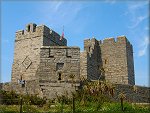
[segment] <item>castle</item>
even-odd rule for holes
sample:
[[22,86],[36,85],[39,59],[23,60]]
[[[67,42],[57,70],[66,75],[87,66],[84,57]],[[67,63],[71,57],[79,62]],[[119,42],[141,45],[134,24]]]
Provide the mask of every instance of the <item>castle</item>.
[[[24,93],[27,91],[31,94],[37,94],[42,97],[53,98],[57,95],[63,95],[66,91],[69,95],[73,91],[78,90],[80,83],[81,79],[95,80],[104,79],[114,84],[120,84],[116,87],[120,87],[124,91],[128,90],[127,93],[131,93],[129,87],[132,89],[135,84],[134,71],[133,50],[132,46],[128,40],[125,36],[118,36],[116,42],[114,38],[109,38],[102,40],[104,41],[94,39],[96,38],[88,39],[84,40],[84,51],[80,52],[80,47],[67,47],[67,40],[63,37],[60,41],[60,35],[51,29],[50,29],[44,25],[37,26],[36,24],[31,23],[26,26],[26,30],[21,30],[16,32],[15,44],[13,65],[12,66],[12,72],[11,83],[3,84],[3,89],[8,90],[14,90],[19,93]],[[137,87],[140,91],[144,91],[144,96],[148,94],[149,88]],[[18,80],[25,80],[25,88],[23,88],[18,84]],[[147,97],[145,100],[142,97],[141,101],[147,101]],[[138,96],[141,97],[141,92],[140,92]],[[71,85],[73,81],[74,85]],[[131,91],[133,95],[134,92]]]

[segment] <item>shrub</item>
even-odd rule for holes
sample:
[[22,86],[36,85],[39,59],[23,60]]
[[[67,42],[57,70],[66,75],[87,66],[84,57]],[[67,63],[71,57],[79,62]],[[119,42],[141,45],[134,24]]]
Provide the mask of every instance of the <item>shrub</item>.
[[10,91],[8,91],[0,90],[0,96],[2,100],[2,102],[1,100],[2,104],[9,105],[18,105],[19,103],[19,98],[20,96],[13,91],[8,92]]
[[26,95],[20,96],[22,95],[17,94],[13,91],[8,91],[0,90],[0,96],[2,100],[2,104],[9,105],[19,105],[20,103],[20,98],[22,97],[24,102],[27,103],[28,103],[32,105],[35,105],[44,106],[42,105],[46,103],[46,99],[43,99],[41,98],[36,95],[30,95],[32,96],[28,95]]
[[30,103],[30,104],[35,105],[43,106],[46,102],[46,99],[41,98],[36,95],[32,95],[29,97]]

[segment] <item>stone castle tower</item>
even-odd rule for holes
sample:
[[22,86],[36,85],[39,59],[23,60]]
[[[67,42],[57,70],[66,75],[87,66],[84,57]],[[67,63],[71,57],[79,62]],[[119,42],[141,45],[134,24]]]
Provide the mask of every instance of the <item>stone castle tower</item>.
[[[148,87],[135,86],[134,72],[133,51],[132,46],[125,36],[119,36],[116,40],[113,38],[108,38],[101,41],[94,38],[84,40],[84,51],[80,52],[80,47],[67,47],[67,41],[64,37],[60,41],[60,35],[51,29],[50,29],[44,25],[37,26],[37,25],[32,23],[27,25],[25,30],[21,30],[16,32],[15,44],[13,65],[12,66],[12,75],[11,82],[7,83],[0,83],[0,88],[6,91],[10,91],[14,90],[16,93],[31,94],[35,94],[41,97],[45,97],[48,99],[53,99],[63,95],[72,96],[72,92],[74,92],[83,86],[82,82],[82,78],[87,79],[90,81],[100,80],[99,79],[108,81],[112,83],[115,87],[115,97],[116,101],[120,92],[124,92],[127,99],[137,103],[138,102],[149,102],[149,94],[150,88]],[[23,85],[21,84],[20,80],[24,80]]]
[[[77,89],[72,87],[80,86],[80,79],[85,78],[89,80],[93,80],[104,79],[109,81],[113,83],[135,85],[134,74],[133,51],[132,46],[125,36],[121,36],[117,38],[117,41],[113,38],[104,39],[103,41],[99,41],[94,38],[84,40],[84,51],[80,52],[80,47],[67,47],[67,41],[64,37],[61,41],[60,39],[60,35],[54,31],[50,29],[44,25],[37,26],[36,24],[31,23],[26,26],[26,30],[21,30],[16,32],[15,46],[14,53],[14,59],[12,69],[12,79],[11,77],[12,83],[17,84],[18,80],[22,79],[26,81],[26,85],[31,91],[29,92],[34,93],[31,89],[37,89],[36,91],[40,93],[40,95],[48,97],[55,97],[55,93],[62,95],[66,91],[70,92]],[[73,80],[76,85],[72,86],[72,80]]]
[[[58,74],[59,77],[62,72],[62,68],[66,69],[63,75],[67,73],[68,67],[70,72],[75,75],[86,78],[90,80],[96,80],[104,77],[105,79],[110,81],[114,83],[129,84],[135,85],[134,76],[133,50],[132,46],[125,36],[121,36],[117,38],[116,42],[114,38],[108,38],[101,41],[96,40],[95,38],[89,39],[84,40],[84,52],[80,52],[78,47],[67,47],[67,41],[64,37],[61,41],[60,39],[60,35],[54,31],[43,25],[39,26],[31,23],[26,26],[26,30],[21,30],[16,32],[14,59],[12,70],[12,82],[17,82],[21,77],[26,80],[33,80],[38,78],[51,80],[51,78],[47,78],[48,74]],[[41,68],[46,70],[42,70],[42,73],[38,72]],[[76,55],[77,59],[70,60]],[[57,76],[50,76],[56,79],[57,81]],[[79,68],[76,70],[71,70],[77,67]],[[79,60],[77,65],[77,61],[74,60]],[[80,61],[80,66],[79,64]]]
[[84,52],[81,53],[80,58],[80,69],[81,76],[91,80],[103,79],[107,80],[113,83],[126,84],[128,84],[135,85],[134,72],[133,52],[132,46],[125,36],[121,36],[117,38],[117,40],[116,42],[114,38],[109,38],[105,39],[102,41],[97,41],[95,38],[84,40]]
[[[14,55],[14,59],[12,71],[12,82],[17,82],[18,78],[19,80],[21,76],[26,80],[32,80],[37,78],[35,73],[38,68],[38,66],[40,62],[40,50],[41,46],[54,45],[67,45],[67,41],[64,39],[63,41],[59,41],[59,35],[53,31],[51,31],[52,33],[50,34],[50,29],[49,29],[45,26],[44,25],[40,26],[36,26],[36,24],[29,24],[26,26],[26,30],[21,30],[16,32],[15,47]],[[55,34],[55,39],[54,37]]]
[[[14,55],[14,59],[12,69],[12,77],[11,79],[12,83],[17,83],[21,79],[25,80],[26,81],[26,85],[32,90],[32,85],[35,86],[35,90],[38,87],[37,91],[43,95],[47,95],[48,93],[51,97],[55,97],[54,96],[57,91],[59,95],[64,93],[63,89],[67,90],[72,89],[67,87],[72,87],[70,83],[71,83],[71,74],[74,78],[74,80],[79,81],[80,69],[80,48],[78,47],[67,47],[67,40],[64,38],[60,39],[61,36],[54,31],[50,29],[44,25],[37,26],[36,24],[31,24],[26,25],[26,30],[17,31],[16,34],[15,44]],[[32,81],[33,81],[30,85],[28,84]],[[67,86],[66,82],[69,82]],[[34,82],[35,80],[36,82],[35,84]]]

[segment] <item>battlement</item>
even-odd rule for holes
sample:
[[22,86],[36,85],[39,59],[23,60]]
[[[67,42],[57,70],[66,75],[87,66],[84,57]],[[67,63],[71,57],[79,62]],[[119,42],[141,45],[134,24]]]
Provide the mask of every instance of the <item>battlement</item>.
[[27,23],[25,30],[20,30],[16,32],[16,41],[19,41],[20,40],[32,38],[39,37],[48,38],[46,39],[45,40],[44,45],[45,43],[47,47],[49,44],[49,43],[45,42],[49,40],[54,44],[50,44],[51,45],[55,45],[66,46],[67,44],[67,40],[63,37],[62,39],[60,35],[51,29],[44,25],[41,25],[37,26],[36,24],[32,23],[28,24]]
[[114,39],[116,38],[111,37],[113,38],[105,38],[104,40],[100,40],[99,43],[100,44],[118,44],[116,43],[121,44],[127,44],[131,45],[127,38],[124,36],[118,36],[116,40]]
[[85,39],[84,42],[85,47],[87,45],[96,44],[100,43],[98,44],[112,44],[119,43],[126,44],[124,43],[131,45],[127,38],[124,36],[118,36],[116,40],[114,39],[116,38],[110,37],[111,38],[106,38],[103,40],[99,40],[99,41],[94,38],[90,39]]
[[107,38],[103,40],[104,41],[100,43],[107,44],[107,43],[111,44],[115,43],[115,39],[113,38]]
[[90,44],[88,43],[93,44],[97,44],[98,43],[98,39],[97,41],[94,37],[91,39],[86,39],[84,40],[84,44]]
[[93,50],[94,48],[94,46],[99,46],[99,41],[94,38],[90,39],[85,39],[84,42],[84,50],[87,50],[85,51],[90,52],[92,48]]
[[127,36],[118,36],[117,38],[117,42],[120,43],[125,43],[130,44],[129,40],[125,37]]
[[25,30],[19,30],[16,32],[16,36],[26,35],[29,34],[34,34],[32,33],[36,34],[37,33],[41,35],[44,34],[42,35],[51,34],[53,33],[55,35],[61,36],[60,35],[51,29],[50,29],[46,26],[45,25],[41,25],[37,26],[36,24],[32,23],[28,24],[27,23]]
[[20,30],[16,31],[16,37],[18,37],[28,34],[39,31],[39,26],[35,25],[37,24],[31,23],[29,24],[27,24],[25,30]]
[[115,46],[120,45],[121,47],[121,45],[129,47],[132,49],[132,46],[128,40],[125,36],[118,36],[115,41],[115,38],[111,37],[112,38],[106,38],[103,40],[99,40],[99,41],[94,38],[90,39],[85,39],[84,42],[84,50],[88,52],[91,52],[92,47],[94,49],[95,46],[102,46],[115,45],[113,46],[117,45]]

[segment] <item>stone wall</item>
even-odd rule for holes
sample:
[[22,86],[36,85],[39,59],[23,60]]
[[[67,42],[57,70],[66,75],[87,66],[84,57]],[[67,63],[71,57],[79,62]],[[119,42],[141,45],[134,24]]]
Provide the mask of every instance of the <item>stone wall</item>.
[[60,35],[51,29],[50,29],[44,25],[43,26],[43,46],[67,46],[67,40],[63,37],[62,39]]
[[61,80],[62,81],[66,81],[70,79],[69,77],[71,74],[75,75],[74,78],[75,80],[79,80],[80,72],[80,49],[77,47],[58,46],[57,46],[44,46],[41,48],[40,55],[40,62],[39,69],[37,74],[38,74],[40,80],[45,80],[58,81],[59,77]]
[[80,49],[77,47],[58,46],[44,46],[41,48],[40,55],[40,62],[38,70],[36,74],[39,78],[39,84],[43,93],[43,95],[49,98],[53,98],[56,97],[56,93],[59,95],[63,94],[65,90],[69,95],[71,94],[70,92],[75,90],[74,86],[72,86],[71,82],[79,82],[80,78]]
[[[39,86],[39,81],[33,80],[31,81],[27,81],[25,87],[22,88],[20,84],[14,83],[6,83],[0,84],[3,90],[8,91],[12,91],[13,89],[16,93],[21,94],[27,94],[31,95],[32,94],[36,94],[40,97],[45,97],[50,99],[55,98],[57,98],[57,96],[61,96],[62,95],[70,97],[72,96],[72,92],[73,92],[79,89],[80,83],[78,82],[73,82],[69,81],[65,82],[65,81],[56,82],[47,80],[43,81],[40,81],[40,85]],[[113,84],[111,85],[115,87],[114,93],[114,97],[112,99],[116,101],[120,101],[119,96],[120,93],[123,93],[125,96],[124,102],[125,101],[133,103],[149,103],[150,101],[150,89],[149,87],[145,87],[133,85],[119,84]]]
[[103,78],[113,83],[128,84],[134,85],[135,84],[134,75],[134,68],[133,55],[133,51],[132,46],[125,36],[121,36],[117,38],[117,40],[116,42],[114,38],[109,38],[105,39],[102,41],[98,41],[95,39],[88,39],[84,40],[84,52],[82,52],[80,56],[81,60],[81,66],[80,64],[81,69],[81,73],[80,71],[81,76],[87,76],[88,79],[93,80]]
[[13,82],[17,82],[21,77],[22,75],[22,79],[27,80],[32,80],[36,78],[35,75],[35,73],[37,69],[38,63],[39,65],[39,60],[40,56],[39,55],[40,51],[40,47],[42,44],[42,27],[37,27],[36,31],[20,31],[16,32],[15,46],[14,53],[14,57],[12,69],[12,76],[11,81]]
[[98,69],[102,66],[101,63],[101,59],[100,54],[101,56],[101,51],[99,46],[99,42],[94,38],[93,39],[89,40],[91,39],[84,40],[84,52],[82,52],[82,54],[80,56],[81,60],[81,64],[80,67],[82,71],[80,72],[81,74],[81,76],[85,76],[86,74],[87,78],[87,79],[91,80],[95,80],[100,78],[100,69]]
[[80,78],[83,79],[87,79],[88,74],[87,71],[87,65],[88,67],[87,62],[87,57],[88,53],[85,51],[84,51],[80,53]]
[[125,36],[121,36],[117,38],[117,41],[113,38],[104,39],[102,43],[101,41],[100,47],[101,49],[101,53],[102,63],[105,73],[105,79],[113,83],[128,84],[134,85],[134,72],[133,53],[132,46],[129,42]]
[[38,68],[40,61],[40,50],[41,46],[65,46],[67,45],[67,41],[64,37],[61,41],[60,39],[60,35],[58,34],[54,31],[43,25],[39,26],[36,26],[36,24],[29,24],[26,26],[26,30],[21,30],[16,32],[15,46],[14,53],[14,57],[12,69],[12,76],[11,81],[13,82],[17,82],[22,76],[22,79],[27,80],[32,80],[37,79],[36,72]]
[[130,84],[134,85],[135,83],[134,69],[134,64],[133,53],[133,49],[132,44],[130,44],[129,40],[126,46],[127,54],[127,64],[128,70],[128,74],[129,78],[128,76],[129,85]]
[[57,98],[57,96],[61,96],[63,95],[68,97],[72,97],[72,93],[73,93],[77,90],[78,90],[79,85],[80,87],[80,83],[76,82],[62,81],[54,81],[46,80],[42,80],[40,81],[40,85],[42,96],[43,97],[45,97],[49,99]]
[[126,98],[125,97],[125,101],[129,102],[138,103],[149,103],[150,101],[150,94],[149,96],[150,92],[150,88],[149,87],[145,87],[133,85],[119,84],[114,84],[115,88],[115,94],[114,99],[119,101],[118,95],[121,93],[122,93],[124,94]]
[[[48,97],[49,98],[54,98],[54,94],[52,94],[56,91],[59,94],[63,94],[64,87],[66,87],[66,90],[69,92],[75,89],[75,86],[72,86],[74,80],[75,83],[80,80],[80,49],[77,47],[67,47],[67,41],[64,37],[60,40],[61,36],[57,33],[51,29],[50,29],[44,25],[37,26],[37,25],[32,23],[27,25],[25,30],[21,30],[16,32],[14,58],[12,69],[12,79],[11,83],[7,84],[4,84],[3,87],[6,90],[14,90],[18,93],[25,93],[26,89],[29,89],[28,93],[33,94],[35,89],[38,89],[39,96],[43,97],[44,96]],[[25,80],[25,88],[21,88],[17,81],[21,79]],[[70,75],[74,76],[74,78],[70,78]],[[31,92],[30,89],[34,89]],[[53,88],[55,91],[53,92],[52,93]],[[34,84],[29,84],[32,83]]]
[[14,91],[19,94],[27,94],[31,95],[32,94],[36,94],[40,96],[41,98],[42,96],[42,95],[39,85],[39,81],[37,80],[27,80],[24,87],[22,87],[22,85],[18,83],[14,82],[4,83],[0,85],[2,85],[2,89],[6,91]]

